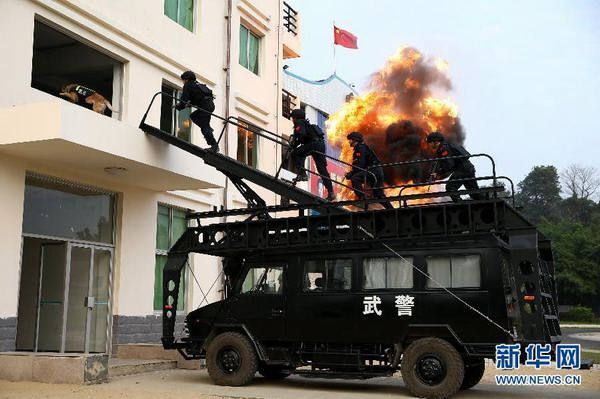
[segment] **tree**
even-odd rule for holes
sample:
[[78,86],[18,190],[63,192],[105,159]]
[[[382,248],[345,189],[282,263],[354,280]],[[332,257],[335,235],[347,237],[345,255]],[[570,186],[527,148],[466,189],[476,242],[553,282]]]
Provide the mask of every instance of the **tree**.
[[568,220],[581,223],[582,225],[586,226],[590,225],[594,214],[600,212],[600,204],[595,203],[589,199],[571,197],[561,201],[558,206],[561,217]]
[[566,192],[569,197],[581,199],[590,200],[600,187],[600,179],[598,169],[590,166],[584,166],[577,164],[570,164],[561,174],[561,178]]
[[555,167],[551,166],[535,166],[532,170],[518,185],[518,192],[516,198],[516,202],[523,206],[523,213],[530,218],[533,223],[538,224],[543,216],[551,221],[559,221],[558,204],[561,201],[559,176]]
[[552,241],[553,251],[555,259],[556,281],[560,303],[574,305],[580,304],[591,307],[598,311],[600,304],[600,213],[595,213],[588,227],[579,223],[564,219],[559,223],[553,223],[544,218],[539,227]]

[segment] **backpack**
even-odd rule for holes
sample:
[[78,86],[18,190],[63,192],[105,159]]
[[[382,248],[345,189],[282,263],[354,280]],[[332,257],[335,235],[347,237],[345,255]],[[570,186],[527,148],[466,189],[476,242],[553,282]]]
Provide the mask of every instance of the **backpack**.
[[196,82],[195,81],[197,90],[200,94],[200,96],[203,100],[210,99],[214,99],[214,96],[211,89],[206,85],[202,83],[198,82]]
[[366,149],[367,147],[366,158],[366,162],[368,166],[378,165],[382,163],[375,153],[369,146],[365,144]]
[[312,138],[318,140],[324,140],[325,134],[321,128],[318,125],[314,124],[310,124],[311,130],[310,128]]

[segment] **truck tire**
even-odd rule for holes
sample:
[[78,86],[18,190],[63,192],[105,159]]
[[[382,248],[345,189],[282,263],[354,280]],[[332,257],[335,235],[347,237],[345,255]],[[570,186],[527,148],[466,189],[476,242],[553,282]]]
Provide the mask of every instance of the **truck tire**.
[[218,385],[235,386],[242,386],[248,384],[254,377],[258,367],[258,359],[254,348],[248,338],[243,334],[236,332],[225,332],[215,337],[208,347],[207,352],[206,361],[208,373],[213,381]]
[[272,365],[261,364],[258,368],[258,373],[267,379],[281,379],[289,377],[291,369],[289,367]]
[[404,383],[413,395],[431,399],[438,399],[450,397],[460,388],[464,378],[464,363],[457,349],[447,341],[437,338],[428,337],[419,339],[410,344],[404,353],[401,362],[401,372]]
[[471,359],[467,358],[463,360],[465,367],[464,379],[460,389],[463,390],[469,389],[473,387],[479,383],[482,378],[484,374],[485,368],[485,359],[479,358]]

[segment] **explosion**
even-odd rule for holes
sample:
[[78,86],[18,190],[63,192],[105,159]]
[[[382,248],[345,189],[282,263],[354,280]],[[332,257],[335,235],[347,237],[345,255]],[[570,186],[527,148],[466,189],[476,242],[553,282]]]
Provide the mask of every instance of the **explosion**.
[[[357,131],[363,134],[366,144],[372,148],[384,164],[421,159],[429,159],[435,156],[425,142],[426,135],[436,130],[442,132],[448,141],[461,145],[466,137],[458,117],[459,107],[449,99],[440,96],[452,89],[452,84],[446,73],[449,63],[440,59],[427,59],[416,49],[409,47],[401,47],[397,53],[388,60],[383,68],[371,76],[370,91],[363,96],[355,97],[327,120],[327,135],[329,143],[333,146],[342,149],[341,160],[352,164],[352,148],[348,145],[346,137],[350,132]],[[430,163],[422,163],[403,166],[384,168],[385,179],[384,186],[394,186],[422,182],[429,178]],[[353,192],[348,189],[342,189],[340,196],[346,199],[353,198]],[[398,195],[399,189],[385,190],[388,196]],[[402,192],[407,193],[423,192],[428,189],[421,189]]]

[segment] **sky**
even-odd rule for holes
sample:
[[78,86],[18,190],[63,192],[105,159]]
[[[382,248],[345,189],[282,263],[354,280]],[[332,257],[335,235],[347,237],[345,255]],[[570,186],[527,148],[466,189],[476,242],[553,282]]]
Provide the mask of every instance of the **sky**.
[[[285,0],[301,14],[301,58],[285,60],[290,72],[312,80],[325,79],[334,72],[333,42],[333,23],[358,37],[358,50],[336,46],[336,74],[348,83],[354,83],[361,94],[367,93],[370,75],[382,67],[401,45],[414,47],[426,57],[441,57],[450,63],[448,72],[453,84],[453,91],[447,94],[460,108],[459,116],[466,131],[465,147],[472,153],[487,153],[495,159],[497,174],[510,177],[516,185],[537,165],[553,165],[560,171],[575,163],[600,169],[600,10],[600,0],[454,0],[450,1],[434,0],[413,1],[395,0]],[[478,176],[492,172],[488,162],[475,161]]]

